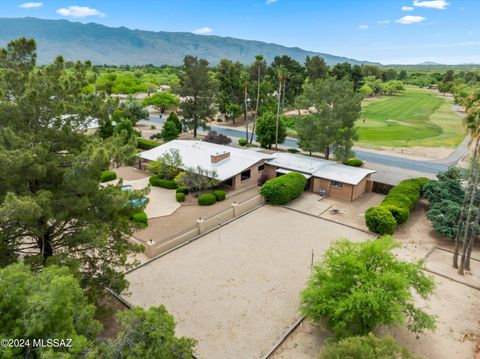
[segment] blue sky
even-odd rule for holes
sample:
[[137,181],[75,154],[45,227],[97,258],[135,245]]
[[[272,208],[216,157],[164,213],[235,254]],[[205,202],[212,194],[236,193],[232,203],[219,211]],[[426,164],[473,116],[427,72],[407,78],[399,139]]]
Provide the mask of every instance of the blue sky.
[[26,1],[0,0],[0,17],[20,17],[29,16],[52,19],[68,19],[73,21],[94,22],[115,27],[124,26],[137,29],[157,31],[182,31],[265,41],[363,60],[378,61],[384,63],[417,63],[428,61],[451,64],[462,63],[480,63],[480,0],[237,0],[115,0],[66,1],[62,0],[44,1],[38,0]]

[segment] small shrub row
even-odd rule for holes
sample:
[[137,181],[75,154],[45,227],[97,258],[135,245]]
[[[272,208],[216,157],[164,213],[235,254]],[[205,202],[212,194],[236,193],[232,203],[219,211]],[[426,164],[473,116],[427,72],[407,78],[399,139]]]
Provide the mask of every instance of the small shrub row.
[[211,205],[215,203],[216,203],[217,200],[214,194],[210,193],[206,193],[208,194],[203,194],[198,197],[198,204],[204,206]]
[[296,154],[301,153],[299,152],[301,151],[296,148],[289,148],[286,150],[290,153]]
[[148,150],[152,149],[161,145],[162,144],[156,141],[141,138],[137,138],[137,147],[144,150]]
[[185,197],[186,197],[185,193],[181,192],[177,192],[175,195],[176,201],[179,202],[183,202],[185,201]]
[[117,177],[116,173],[112,171],[103,171],[100,176],[100,181],[103,182],[111,181],[116,179]]
[[152,186],[163,187],[161,188],[172,189],[177,189],[178,186],[177,185],[174,180],[169,180],[160,178],[157,176],[152,176],[149,178],[149,182]]
[[405,223],[408,219],[411,211],[416,205],[421,195],[422,188],[429,180],[426,178],[416,178],[402,181],[396,186],[391,189],[383,201],[379,206],[369,208],[365,214],[366,223],[368,228],[373,232],[381,234],[393,234],[397,225]]
[[225,200],[226,196],[225,191],[221,190],[216,190],[212,191],[212,193],[216,198],[216,201],[221,201]]
[[363,165],[363,161],[357,158],[352,158],[345,160],[343,163],[344,165],[356,167],[361,167]]
[[246,146],[248,142],[246,139],[242,138],[238,140],[239,145],[242,146]]
[[260,192],[266,199],[269,202],[273,204],[282,205],[287,203],[296,198],[303,193],[307,180],[302,174],[294,172],[289,173],[269,180],[262,185]]
[[132,220],[136,223],[143,226],[147,226],[148,224],[148,219],[146,213],[143,211],[139,212],[137,212],[132,215]]

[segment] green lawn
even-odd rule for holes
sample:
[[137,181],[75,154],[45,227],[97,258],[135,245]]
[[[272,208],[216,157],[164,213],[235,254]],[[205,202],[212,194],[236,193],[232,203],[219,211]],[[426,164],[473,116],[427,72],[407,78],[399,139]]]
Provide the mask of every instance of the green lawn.
[[440,146],[455,147],[464,139],[465,133],[460,116],[451,111],[451,100],[439,97],[429,91],[407,86],[406,91],[401,94],[393,96],[385,96],[380,98],[367,100],[362,104],[362,115],[356,124],[358,128],[359,144],[374,146],[388,146],[392,147],[415,146],[440,147]]

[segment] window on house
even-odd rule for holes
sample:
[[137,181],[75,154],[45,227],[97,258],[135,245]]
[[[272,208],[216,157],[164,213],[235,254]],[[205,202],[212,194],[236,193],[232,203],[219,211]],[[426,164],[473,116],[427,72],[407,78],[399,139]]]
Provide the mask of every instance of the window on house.
[[343,187],[343,183],[341,182],[336,181],[332,180],[331,182],[331,186],[337,188],[341,188]]
[[263,164],[259,166],[258,167],[258,172],[259,172],[263,171],[265,166]]
[[241,173],[241,181],[245,181],[249,179],[250,179],[251,175],[251,170],[247,170]]
[[223,184],[231,187],[232,185],[233,187],[233,178],[229,178],[229,179],[223,181]]

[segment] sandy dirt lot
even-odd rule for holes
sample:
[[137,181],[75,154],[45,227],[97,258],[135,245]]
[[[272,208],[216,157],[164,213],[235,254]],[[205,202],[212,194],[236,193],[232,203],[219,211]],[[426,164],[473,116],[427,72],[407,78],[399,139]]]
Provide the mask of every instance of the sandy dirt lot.
[[133,304],[148,308],[155,305],[164,304],[177,320],[177,334],[194,337],[199,340],[197,351],[200,358],[258,358],[267,353],[274,344],[299,317],[298,309],[299,295],[310,273],[312,250],[317,261],[333,240],[343,236],[358,242],[368,236],[363,232],[318,218],[302,214],[285,208],[266,205],[177,250],[151,262],[127,275],[130,285],[130,295],[126,295],[126,299]]

